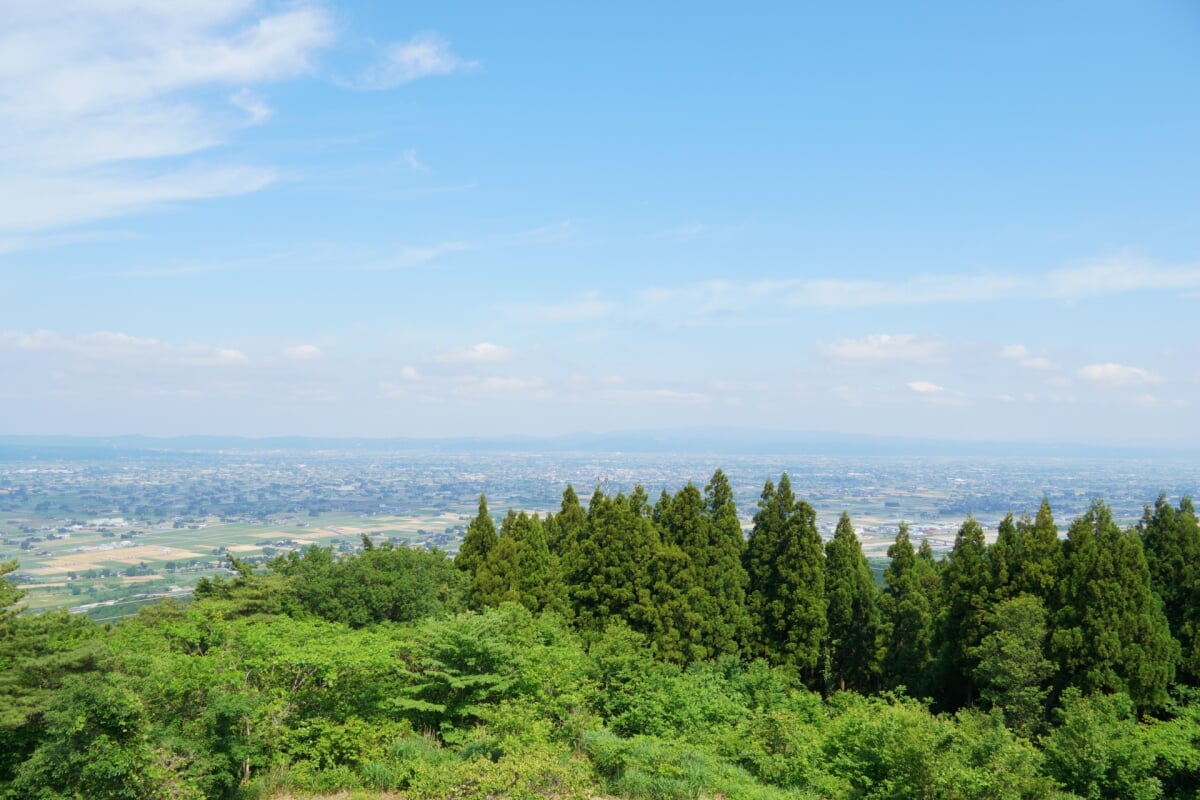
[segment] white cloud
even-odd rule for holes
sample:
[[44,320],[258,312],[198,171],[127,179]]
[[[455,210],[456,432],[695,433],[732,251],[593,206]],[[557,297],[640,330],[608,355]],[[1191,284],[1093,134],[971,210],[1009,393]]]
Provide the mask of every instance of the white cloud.
[[946,346],[942,339],[905,334],[890,335],[886,334],[873,334],[859,339],[839,339],[819,345],[819,349],[826,357],[846,361],[864,361],[871,360],[937,362],[943,359]]
[[1154,384],[1162,382],[1162,378],[1155,373],[1141,368],[1111,362],[1107,363],[1087,365],[1079,369],[1078,376],[1082,379],[1097,383],[1115,386]]
[[411,148],[405,150],[402,157],[404,162],[407,166],[415,171],[424,172],[430,172],[430,167],[419,160],[415,149]]
[[490,363],[508,361],[513,357],[512,351],[504,346],[485,342],[452,349],[437,356],[435,360],[445,363]]
[[372,89],[390,89],[422,78],[474,71],[480,68],[480,62],[462,59],[451,50],[450,44],[436,33],[424,31],[406,42],[394,43],[386,48],[382,59],[368,70],[359,83],[359,88]]
[[[7,4],[0,27],[0,169],[5,175],[5,191],[0,198],[0,231],[38,231],[142,211],[167,202],[237,194],[258,190],[275,179],[274,171],[258,166],[215,161],[198,168],[178,160],[228,141],[246,122],[263,122],[271,112],[254,88],[311,72],[313,55],[334,40],[333,18],[320,4],[298,3],[277,11],[261,11],[253,0],[181,0],[172,3],[161,0],[72,0],[53,4]],[[232,97],[211,90],[236,87]],[[234,114],[221,95],[244,113]]]
[[928,381],[912,381],[907,384],[908,388],[914,392],[925,394],[939,393],[945,391],[944,387]]
[[175,345],[151,338],[136,337],[117,332],[104,331],[87,334],[65,334],[43,330],[32,333],[12,332],[0,333],[0,350],[62,354],[75,357],[83,362],[105,361],[123,363],[136,368],[162,366],[209,367],[237,366],[249,363],[249,357],[241,350],[196,344]]
[[418,370],[414,367],[410,365],[405,365],[401,371],[401,377],[407,381],[417,381],[421,379],[421,376]]
[[1048,276],[1048,296],[1068,300],[1074,300],[1090,296],[1121,294],[1134,291],[1159,290],[1182,290],[1200,288],[1200,266],[1162,267],[1145,260],[1126,258],[1119,258],[1095,264],[1052,271]]
[[324,358],[324,353],[316,346],[309,344],[302,344],[286,348],[284,352],[285,358],[295,361],[316,361]]
[[1044,356],[1033,356],[1026,346],[1021,344],[1006,345],[1001,348],[1000,354],[1003,358],[1017,362],[1022,367],[1029,369],[1051,369],[1054,365],[1050,359]]

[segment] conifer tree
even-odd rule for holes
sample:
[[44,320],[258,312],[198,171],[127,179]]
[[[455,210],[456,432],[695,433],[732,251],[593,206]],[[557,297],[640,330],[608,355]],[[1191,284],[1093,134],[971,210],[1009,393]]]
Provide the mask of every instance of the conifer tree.
[[890,688],[905,687],[911,696],[925,696],[929,687],[933,615],[927,577],[934,568],[914,551],[906,524],[901,523],[896,539],[886,552],[891,560],[884,573],[885,587],[881,601],[884,624],[883,632],[882,671],[885,684]]
[[455,559],[455,566],[467,574],[469,584],[467,594],[467,601],[470,608],[477,609],[482,608],[484,604],[478,592],[477,579],[480,568],[485,562],[498,541],[494,522],[489,514],[485,495],[480,494],[478,512],[470,522]]
[[559,514],[547,518],[545,525],[548,545],[552,554],[564,560],[582,535],[587,523],[587,517],[572,486],[568,484],[563,493]]
[[821,539],[816,527],[815,512],[805,501],[797,502],[792,492],[789,477],[784,472],[777,488],[768,480],[765,484],[746,551],[747,570],[750,581],[748,606],[755,632],[752,642],[752,653],[793,668],[808,685],[816,685],[821,644],[826,630],[826,604],[824,588],[824,557]]
[[944,702],[951,708],[974,704],[974,672],[978,659],[972,654],[982,639],[984,631],[984,619],[988,609],[988,565],[985,560],[986,543],[983,529],[973,517],[969,517],[960,528],[941,573],[940,613],[937,624],[936,645],[940,666]]
[[1031,523],[1027,517],[1019,521],[1017,526],[1020,543],[1020,565],[1018,569],[1022,590],[1042,599],[1048,608],[1054,607],[1058,576],[1061,569],[1062,547],[1048,500],[1044,497],[1035,518]]
[[746,606],[746,592],[749,581],[743,562],[746,543],[738,516],[732,489],[726,476],[721,469],[717,469],[706,486],[704,512],[709,528],[709,556],[707,560],[705,582],[707,589],[716,599],[717,617],[712,623],[710,647],[714,655],[735,652],[750,630],[750,621]]
[[1184,496],[1177,509],[1172,507],[1164,495],[1159,495],[1152,512],[1148,505],[1139,527],[1151,580],[1151,586],[1161,599],[1171,632],[1181,645],[1180,678],[1193,685],[1200,684],[1200,527],[1191,497]]
[[577,555],[569,566],[568,589],[577,624],[585,630],[599,630],[612,620],[623,619],[635,630],[646,633],[653,630],[656,615],[650,590],[651,569],[659,539],[646,512],[644,492],[635,491],[629,498],[622,494],[610,499],[597,489],[588,508],[586,530],[577,547]]
[[827,656],[830,681],[839,689],[867,690],[873,687],[878,676],[878,644],[880,621],[878,594],[869,566],[848,514],[843,512],[832,539],[825,546],[826,586],[828,631],[827,636]]
[[1016,596],[1024,590],[1021,568],[1023,559],[1021,539],[1013,515],[1010,513],[999,523],[997,541],[985,549],[989,575],[989,600],[993,605]]
[[1167,700],[1166,688],[1173,679],[1180,645],[1172,638],[1160,601],[1151,589],[1149,572],[1137,532],[1121,530],[1113,520],[1110,509],[1097,499],[1087,513],[1072,523],[1064,550],[1064,569],[1060,586],[1060,602],[1051,639],[1051,653],[1058,666],[1058,687],[1075,686],[1086,694],[1097,692],[1126,692],[1140,710],[1160,708]]

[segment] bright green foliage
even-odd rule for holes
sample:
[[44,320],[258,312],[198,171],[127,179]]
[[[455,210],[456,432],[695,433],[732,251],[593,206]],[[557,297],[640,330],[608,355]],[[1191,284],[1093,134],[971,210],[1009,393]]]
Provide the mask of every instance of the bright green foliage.
[[18,568],[18,563],[15,559],[7,562],[0,562],[0,625],[4,624],[10,618],[17,613],[16,605],[23,597],[25,592],[19,589],[14,582],[8,580],[7,576]]
[[467,599],[469,607],[476,609],[483,607],[484,603],[480,597],[476,580],[480,569],[486,561],[488,556],[497,543],[497,536],[494,522],[489,514],[485,495],[480,494],[478,512],[470,522],[455,559],[455,566],[466,574],[469,580]]
[[873,688],[878,679],[878,653],[881,622],[877,587],[848,514],[843,513],[836,528],[834,536],[825,546],[827,614],[828,623],[827,654],[831,688],[865,690]]
[[577,624],[583,630],[599,630],[617,618],[625,619],[632,628],[646,632],[654,630],[657,612],[651,592],[651,569],[660,541],[646,512],[644,492],[639,491],[628,497],[622,494],[610,499],[598,490],[589,505],[587,530],[577,545],[574,557],[568,567],[568,589]]
[[998,717],[963,711],[955,718],[931,715],[925,707],[913,700],[889,696],[868,698],[845,692],[831,698],[831,720],[823,737],[827,768],[850,784],[850,790],[843,797],[922,800],[929,798],[993,798],[999,800],[1052,797],[1052,785],[1038,774],[1039,756],[1030,744],[1014,737]]
[[940,613],[937,624],[935,640],[940,666],[943,702],[951,709],[974,703],[974,670],[978,663],[972,652],[982,640],[987,609],[989,577],[985,554],[985,541],[983,529],[973,517],[969,517],[961,527],[941,573]]
[[1073,522],[1064,551],[1065,568],[1060,588],[1061,605],[1056,614],[1051,650],[1058,667],[1059,685],[1077,687],[1084,692],[1126,692],[1141,710],[1159,708],[1167,701],[1166,689],[1173,679],[1180,645],[1172,637],[1158,597],[1151,591],[1149,574],[1139,537],[1132,531],[1122,531],[1113,521],[1109,508],[1097,500],[1085,515]]
[[1108,800],[1113,797],[1134,800],[1150,800],[1161,796],[1161,783],[1153,776],[1154,755],[1139,731],[1133,704],[1126,694],[1082,696],[1076,688],[1064,692],[1058,723],[1043,743],[1047,773],[1074,795],[1091,800]]
[[989,613],[985,621],[986,634],[971,654],[978,663],[974,671],[981,699],[990,707],[1000,709],[1009,728],[1028,738],[1039,730],[1044,720],[1044,703],[1049,691],[1047,683],[1053,672],[1053,664],[1043,655],[1047,635],[1047,612],[1041,601],[1032,595],[1023,594],[999,604]]
[[456,609],[461,605],[462,576],[457,573],[452,562],[441,552],[394,546],[389,542],[336,560],[331,548],[310,547],[302,556],[293,552],[271,562],[272,572],[289,577],[295,594],[305,609],[325,619],[357,627],[384,621],[405,622]]
[[1161,599],[1173,635],[1181,645],[1180,677],[1193,685],[1200,684],[1200,527],[1191,498],[1183,497],[1177,510],[1167,502],[1165,495],[1160,495],[1152,511],[1148,506],[1139,527],[1151,580],[1151,586]]
[[885,684],[890,688],[905,687],[911,696],[926,696],[930,688],[931,646],[933,623],[933,606],[928,577],[934,568],[926,560],[917,556],[911,543],[907,525],[901,523],[896,540],[886,551],[891,561],[885,572],[885,587],[881,601],[883,616],[883,632],[882,671]]
[[1020,545],[1020,566],[1016,571],[1022,590],[1040,598],[1048,607],[1052,607],[1056,596],[1057,584],[1061,570],[1062,546],[1048,500],[1044,498],[1032,523],[1026,517],[1018,522],[1017,529]]
[[817,683],[821,643],[826,631],[826,605],[824,581],[824,556],[821,538],[816,526],[815,511],[805,502],[795,500],[788,475],[784,472],[777,488],[768,480],[763,490],[746,551],[746,564],[750,582],[747,603],[752,622],[751,652],[777,663],[789,665],[811,686]]
[[126,683],[110,675],[85,679],[71,677],[46,713],[46,736],[43,742],[19,768],[11,789],[14,796],[28,798],[87,798],[91,800],[142,800],[152,796],[155,782],[151,774],[153,757],[146,733],[146,715],[142,702]]

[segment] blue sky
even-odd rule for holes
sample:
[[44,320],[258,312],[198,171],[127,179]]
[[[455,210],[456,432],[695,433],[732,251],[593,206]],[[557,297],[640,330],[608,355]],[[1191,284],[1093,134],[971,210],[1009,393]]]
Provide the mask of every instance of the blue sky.
[[1191,2],[745,4],[668,4],[255,2],[251,0],[67,0],[58,4],[10,4],[0,11],[0,400],[5,433],[441,436],[716,426],[984,439],[1200,444],[1200,146],[1200,7]]

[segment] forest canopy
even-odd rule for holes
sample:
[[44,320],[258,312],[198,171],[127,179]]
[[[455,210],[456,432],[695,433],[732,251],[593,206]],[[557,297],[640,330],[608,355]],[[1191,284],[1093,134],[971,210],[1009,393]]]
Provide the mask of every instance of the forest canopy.
[[229,577],[200,581],[190,602],[156,602],[114,627],[62,612],[21,614],[19,588],[0,579],[0,798],[255,798],[361,789],[425,798],[616,796],[669,800],[710,796],[761,798],[882,798],[1197,797],[1200,792],[1200,529],[1191,499],[1157,498],[1136,527],[1121,529],[1101,501],[1060,532],[1047,502],[1034,517],[1005,518],[991,544],[974,518],[965,519],[948,554],[939,560],[902,525],[881,582],[876,583],[848,514],[823,542],[811,505],[797,497],[787,474],[765,484],[750,531],[743,532],[726,477],[719,469],[702,489],[691,484],[652,500],[643,489],[613,496],[597,490],[585,506],[569,486],[557,511],[542,517],[514,509],[494,518],[484,496],[456,556],[365,541],[361,552],[340,557],[320,546],[278,557],[259,569],[231,557]]

